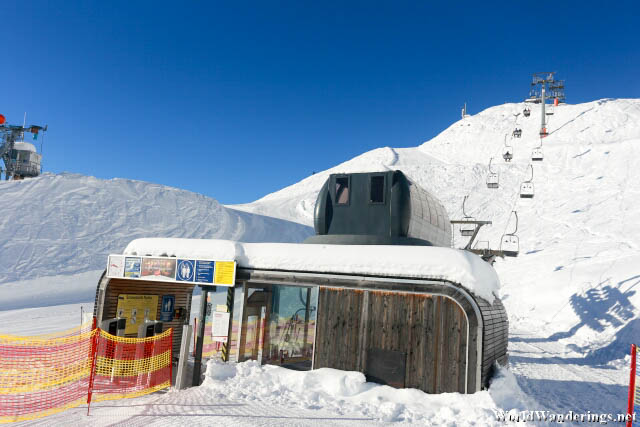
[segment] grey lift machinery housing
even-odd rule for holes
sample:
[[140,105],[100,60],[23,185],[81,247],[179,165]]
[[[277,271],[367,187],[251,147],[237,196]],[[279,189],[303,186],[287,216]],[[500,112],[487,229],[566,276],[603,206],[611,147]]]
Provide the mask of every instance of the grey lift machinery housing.
[[410,180],[400,170],[370,173],[331,174],[319,193],[315,207],[314,224],[316,235],[308,238],[304,243],[367,245],[371,244],[386,245],[394,244],[407,245],[425,245],[451,247],[451,226],[445,209],[436,198]]

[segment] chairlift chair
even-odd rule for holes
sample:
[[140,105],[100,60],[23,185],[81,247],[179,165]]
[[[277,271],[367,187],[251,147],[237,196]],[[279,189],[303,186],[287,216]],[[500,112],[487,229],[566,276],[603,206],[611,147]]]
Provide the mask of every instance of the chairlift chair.
[[499,178],[498,173],[492,171],[491,168],[492,158],[490,158],[489,167],[489,174],[488,172],[486,183],[487,183],[487,187],[491,189],[495,189],[499,188]]
[[518,138],[520,138],[522,133],[522,129],[516,128],[515,128],[512,133],[513,137]]
[[545,111],[545,114],[549,116],[554,114],[552,107],[549,106]]
[[518,227],[518,217],[516,211],[511,211],[515,216],[516,220],[515,229],[512,233],[508,233],[503,235],[501,240],[500,249],[505,256],[514,257],[518,256],[519,252],[519,239],[517,235],[516,235]]
[[[474,224],[461,224],[460,231],[461,235],[464,236],[468,237],[473,236],[474,233],[476,229],[476,225]],[[469,221],[473,221],[475,219],[472,217],[467,215],[465,211],[465,203],[468,197],[469,196],[465,196],[463,202],[463,220]]]
[[502,155],[505,162],[509,162],[512,160],[513,156],[513,147],[506,145],[503,150],[503,154]]
[[534,149],[532,152],[531,160],[534,161],[543,161],[544,155],[541,147],[536,147],[538,148],[534,148]]
[[520,198],[529,198],[529,199],[534,197],[533,171],[533,166],[530,164],[529,166],[531,170],[531,177],[529,180],[525,181],[521,184],[520,191]]
[[524,111],[523,109],[523,116],[525,117],[529,117],[531,112],[529,108],[528,107],[525,107]]

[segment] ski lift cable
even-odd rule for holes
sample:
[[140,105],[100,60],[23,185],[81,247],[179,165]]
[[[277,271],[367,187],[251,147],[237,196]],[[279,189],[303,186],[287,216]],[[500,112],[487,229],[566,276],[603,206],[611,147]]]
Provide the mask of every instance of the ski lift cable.
[[[515,193],[514,191],[514,196],[513,201],[510,207],[510,212],[517,211],[517,205],[520,199],[520,193],[519,189],[516,189]],[[509,218],[506,223],[503,230],[502,235],[507,234],[507,229],[509,225],[511,216],[510,214]],[[533,166],[531,162],[527,165],[527,169],[524,170],[526,171],[530,166],[532,170],[531,173],[531,182],[533,179]]]

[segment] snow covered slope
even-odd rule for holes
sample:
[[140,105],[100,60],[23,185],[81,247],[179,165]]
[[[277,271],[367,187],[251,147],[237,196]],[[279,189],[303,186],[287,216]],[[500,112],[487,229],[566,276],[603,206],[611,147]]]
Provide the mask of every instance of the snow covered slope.
[[[531,106],[531,117],[521,115],[525,104],[506,104],[494,107],[455,123],[431,140],[418,147],[397,149],[386,147],[371,151],[249,204],[233,207],[248,211],[312,224],[314,203],[318,191],[330,173],[399,169],[442,200],[451,218],[460,218],[463,196],[470,195],[466,205],[467,214],[494,222],[479,235],[479,241],[489,241],[492,248],[499,248],[502,233],[513,231],[516,225],[511,210],[517,210],[519,219],[520,256],[495,263],[502,282],[502,297],[510,316],[512,329],[532,330],[553,340],[559,340],[581,355],[591,357],[595,363],[606,363],[625,354],[631,336],[640,337],[640,252],[640,205],[637,201],[640,191],[640,169],[634,165],[640,158],[640,99],[605,99],[588,103],[555,107],[547,125],[550,135],[543,140],[544,162],[533,162],[535,197],[529,201],[518,197],[520,183],[528,178],[531,151],[539,145],[540,106]],[[490,157],[494,157],[492,169],[500,173],[500,189],[487,189],[485,182]],[[501,156],[506,134],[506,142],[514,148],[514,160],[506,164]],[[511,133],[516,126],[522,129],[522,139],[512,138]],[[466,243],[457,233],[456,246]]]
[[[122,179],[103,180],[92,177],[66,173],[62,174],[44,174],[40,177],[21,181],[0,182],[0,204],[2,211],[0,218],[0,309],[24,307],[35,303],[29,291],[36,278],[49,277],[50,287],[45,299],[39,299],[36,305],[84,301],[95,292],[96,276],[104,269],[107,253],[121,252],[130,241],[140,237],[222,238],[251,242],[300,242],[313,232],[308,227],[295,223],[226,208],[213,199],[192,192],[144,182]],[[63,275],[53,280],[51,276]]]

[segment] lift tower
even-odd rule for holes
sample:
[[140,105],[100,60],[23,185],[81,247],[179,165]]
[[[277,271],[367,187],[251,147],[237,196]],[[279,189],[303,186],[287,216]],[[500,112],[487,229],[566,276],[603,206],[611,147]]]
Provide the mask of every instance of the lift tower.
[[529,97],[526,102],[541,103],[541,121],[540,136],[545,138],[548,134],[546,126],[546,113],[545,109],[547,99],[553,99],[554,105],[565,101],[564,86],[565,88],[564,80],[556,80],[555,77],[556,72],[542,72],[538,73],[534,73],[533,75]]
[[[42,155],[38,153],[34,145],[24,141],[25,133],[32,133],[33,139],[37,139],[39,132],[43,133],[47,130],[47,126],[43,126],[32,125],[27,127],[24,125],[20,126],[7,124],[4,116],[0,114],[0,157],[4,163],[5,180],[14,179],[22,179],[26,177],[37,177],[41,172],[41,163]],[[2,168],[0,164],[0,177],[1,179]]]

